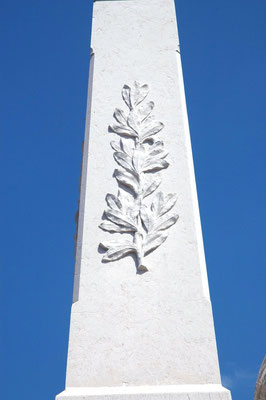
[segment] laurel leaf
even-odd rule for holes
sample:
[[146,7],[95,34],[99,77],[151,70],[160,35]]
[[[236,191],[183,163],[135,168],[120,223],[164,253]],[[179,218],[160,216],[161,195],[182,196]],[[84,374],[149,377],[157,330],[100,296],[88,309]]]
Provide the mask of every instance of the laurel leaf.
[[169,164],[166,160],[162,159],[158,159],[148,158],[146,162],[144,164],[142,168],[144,172],[156,171],[167,168],[169,165]]
[[131,111],[132,108],[131,99],[130,100],[131,89],[128,85],[124,85],[123,89],[122,90],[122,95],[123,99]]
[[127,208],[132,201],[132,197],[131,193],[129,193],[123,190],[118,190],[118,196],[117,196],[123,206],[123,208]]
[[109,261],[113,261],[117,260],[130,253],[132,253],[136,252],[136,249],[133,243],[127,240],[122,240],[124,241],[117,241],[103,242],[100,244],[103,248],[108,250],[104,256],[103,256],[102,260],[106,262]]
[[152,204],[151,205],[151,209],[156,216],[158,216],[162,207],[163,207],[164,201],[164,196],[163,192],[158,192],[155,197]]
[[126,116],[123,110],[116,108],[113,115],[114,117],[117,121],[118,122],[123,125],[126,124],[127,120]]
[[136,171],[136,172],[140,174],[142,171],[142,167],[144,162],[146,158],[145,149],[143,145],[141,145],[141,146],[134,150],[133,157],[132,162],[133,160],[133,165]]
[[164,159],[168,154],[169,153],[163,150],[165,149],[161,148],[156,148],[158,149],[155,149],[149,153],[150,158],[151,157],[154,157],[159,156],[159,158]]
[[134,84],[133,90],[131,92],[131,104],[134,106],[136,106],[144,100],[148,94],[149,90],[149,88],[147,84],[141,86],[139,82],[135,81]]
[[100,243],[101,247],[102,247],[107,250],[115,247],[132,246],[134,247],[134,245],[131,241],[126,239],[121,239],[123,240],[117,239],[119,240],[113,240],[105,241]]
[[151,152],[155,150],[159,149],[163,150],[164,149],[164,145],[163,141],[158,141],[154,142],[150,147],[150,150]]
[[140,210],[140,216],[143,224],[147,231],[148,233],[152,228],[153,220],[152,215],[149,208],[147,206],[143,205],[142,206]]
[[107,194],[106,199],[106,201],[109,207],[114,210],[120,211],[122,209],[122,205],[119,199],[115,196],[111,194]]
[[166,216],[166,218],[162,218],[160,222],[160,218],[159,220],[156,225],[155,225],[153,229],[156,231],[158,231],[165,230],[169,228],[176,223],[179,217],[177,214],[175,214],[171,216]]
[[111,131],[120,135],[130,137],[138,137],[137,133],[129,127],[125,125],[118,125],[114,124],[110,126]]
[[127,125],[131,128],[138,134],[140,129],[140,122],[141,122],[135,110],[136,109],[132,109],[127,119]]
[[138,188],[139,184],[135,176],[129,172],[125,171],[117,170],[117,168],[114,172],[114,175],[117,180],[122,184],[128,187],[133,190],[136,195],[138,192]]
[[114,155],[114,157],[117,163],[121,166],[127,170],[134,172],[134,167],[133,169],[132,161],[131,157],[130,157],[125,153],[119,152],[115,152]]
[[128,146],[126,142],[121,139],[120,142],[120,147],[122,151],[131,157],[132,157],[132,149]]
[[121,147],[120,147],[119,143],[115,142],[116,141],[111,141],[110,144],[113,149],[113,150],[117,151],[121,151]]
[[107,262],[115,261],[120,259],[129,254],[132,253],[136,252],[136,249],[133,247],[114,247],[107,251],[105,255],[103,256],[102,261]]
[[152,101],[148,103],[143,105],[137,110],[138,116],[141,122],[142,122],[149,116],[152,111],[154,107],[154,101],[153,103]]
[[147,174],[146,184],[143,191],[143,196],[144,198],[148,196],[152,193],[158,188],[161,183],[161,177],[159,174],[155,175],[153,175]]
[[120,225],[127,228],[131,228],[133,232],[137,230],[137,228],[134,222],[129,216],[125,215],[118,211],[110,209],[109,209],[105,211],[105,214],[108,219],[118,225]]
[[166,213],[172,209],[176,203],[177,199],[177,195],[175,194],[169,194],[165,197],[164,202],[164,203],[160,210],[159,215],[160,216],[164,215]]
[[151,232],[153,233],[149,233],[146,237],[143,248],[144,252],[144,255],[146,255],[149,253],[150,253],[160,246],[167,238],[168,236],[168,232]]
[[142,143],[147,140],[151,138],[151,137],[159,132],[164,128],[164,124],[158,121],[150,119],[152,118],[150,117],[148,117],[145,125],[142,129],[141,136],[140,134],[140,139]]
[[98,226],[105,231],[117,233],[129,233],[133,231],[132,228],[123,227],[112,222],[104,221]]

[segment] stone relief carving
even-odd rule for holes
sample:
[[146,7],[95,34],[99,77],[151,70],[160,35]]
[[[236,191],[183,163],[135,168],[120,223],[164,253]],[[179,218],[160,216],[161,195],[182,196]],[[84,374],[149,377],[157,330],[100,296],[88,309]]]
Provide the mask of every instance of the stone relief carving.
[[106,219],[98,227],[111,233],[130,234],[129,239],[116,237],[110,241],[101,243],[100,246],[107,251],[103,257],[103,262],[115,261],[131,253],[136,254],[137,264],[137,273],[143,273],[149,270],[144,264],[144,257],[160,246],[168,238],[168,229],[178,220],[178,215],[172,210],[177,200],[176,194],[159,192],[155,195],[153,201],[148,205],[145,199],[150,195],[155,192],[161,183],[161,175],[160,171],[167,168],[169,164],[166,158],[168,154],[164,147],[163,141],[155,137],[164,127],[163,123],[156,120],[151,114],[154,108],[154,102],[144,102],[149,92],[149,88],[147,84],[141,86],[137,81],[132,87],[125,85],[122,90],[122,97],[129,110],[127,114],[122,110],[117,108],[114,112],[115,123],[109,127],[110,131],[125,138],[118,142],[112,141],[111,146],[114,151],[114,159],[121,168],[115,170],[114,174],[120,188],[117,196],[110,194],[106,195],[107,208],[105,212]]

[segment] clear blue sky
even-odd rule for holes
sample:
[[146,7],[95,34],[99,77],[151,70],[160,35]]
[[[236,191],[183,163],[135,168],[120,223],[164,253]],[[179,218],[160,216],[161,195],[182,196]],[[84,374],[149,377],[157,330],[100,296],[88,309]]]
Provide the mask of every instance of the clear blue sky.
[[[89,49],[92,1],[87,0],[0,0],[1,55],[1,102],[0,109],[1,145],[1,315],[1,398],[7,400],[50,400],[64,388],[70,310],[72,295],[74,256],[74,215],[77,208],[81,153],[81,143],[83,139],[89,59]],[[265,38],[266,0],[177,0],[177,8],[185,84],[209,279],[215,322],[222,377],[225,385],[231,388],[234,400],[251,400],[258,370],[266,351],[265,288],[265,198],[265,74],[266,67]]]

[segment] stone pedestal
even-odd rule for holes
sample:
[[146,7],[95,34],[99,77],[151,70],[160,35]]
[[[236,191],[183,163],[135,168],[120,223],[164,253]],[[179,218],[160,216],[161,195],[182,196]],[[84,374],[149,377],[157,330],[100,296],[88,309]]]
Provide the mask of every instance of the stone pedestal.
[[[105,399],[116,400],[164,399],[171,400],[230,400],[230,392],[221,386],[219,368],[200,223],[185,99],[174,4],[174,0],[108,0],[94,2],[92,38],[92,54],[81,184],[73,304],[72,308],[65,391],[56,397],[57,400]],[[157,118],[149,119],[149,113]]]
[[143,387],[121,387],[117,388],[113,387],[97,388],[69,388],[57,397],[56,399],[77,400],[153,400],[227,400],[231,398],[228,390],[219,385],[184,385],[172,386],[155,386],[151,387],[147,386]]

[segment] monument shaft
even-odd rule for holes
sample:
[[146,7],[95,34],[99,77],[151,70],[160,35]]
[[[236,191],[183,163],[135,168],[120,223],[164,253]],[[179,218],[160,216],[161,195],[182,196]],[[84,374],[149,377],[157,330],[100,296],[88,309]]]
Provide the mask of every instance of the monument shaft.
[[221,386],[219,368],[203,246],[184,91],[175,12],[174,0],[106,0],[94,2],[92,34],[92,52],[81,182],[74,287],[74,299],[72,307],[66,381],[66,390],[57,396],[57,400],[106,399],[188,399],[230,399],[230,393]]

